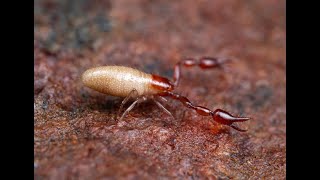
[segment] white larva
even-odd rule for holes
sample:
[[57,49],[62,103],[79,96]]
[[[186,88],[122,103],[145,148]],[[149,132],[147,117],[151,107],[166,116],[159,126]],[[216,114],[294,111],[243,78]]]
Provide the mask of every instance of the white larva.
[[82,78],[84,85],[102,93],[120,97],[127,97],[134,88],[137,91],[139,96],[151,94],[155,94],[157,91],[150,86],[152,79],[152,75],[140,71],[129,67],[119,66],[100,66],[102,67],[97,67],[89,69],[83,73]]
[[206,116],[211,116],[213,120],[221,124],[227,125],[239,131],[246,131],[236,126],[233,122],[241,122],[249,120],[251,118],[243,117],[235,117],[226,111],[219,109],[212,111],[206,107],[194,105],[185,97],[173,92],[174,87],[178,85],[180,77],[180,69],[182,65],[186,67],[198,66],[203,69],[222,67],[223,62],[213,58],[204,57],[199,60],[193,59],[187,59],[179,62],[175,65],[174,72],[174,83],[172,83],[166,78],[157,75],[144,73],[144,72],[128,67],[120,66],[102,66],[89,69],[82,74],[82,81],[85,86],[102,93],[114,96],[122,97],[126,98],[122,101],[119,112],[125,103],[131,98],[135,99],[134,101],[121,116],[120,120],[137,104],[146,100],[149,98],[153,100],[158,106],[168,114],[172,116],[172,115],[157,99],[168,97],[181,102],[185,106],[196,111],[199,115]]

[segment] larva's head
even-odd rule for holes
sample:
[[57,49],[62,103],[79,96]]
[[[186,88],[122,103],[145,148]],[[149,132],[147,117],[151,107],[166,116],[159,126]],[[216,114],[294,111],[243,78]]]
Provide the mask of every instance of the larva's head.
[[174,89],[174,85],[166,78],[156,75],[152,75],[152,79],[151,86],[152,88],[159,92],[172,91]]

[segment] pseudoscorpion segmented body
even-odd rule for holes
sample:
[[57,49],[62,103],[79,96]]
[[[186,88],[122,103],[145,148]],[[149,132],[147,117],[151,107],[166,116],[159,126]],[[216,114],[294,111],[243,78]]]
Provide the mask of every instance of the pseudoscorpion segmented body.
[[120,113],[124,105],[130,98],[135,98],[134,102],[125,110],[120,119],[121,121],[129,111],[133,109],[136,104],[151,98],[158,106],[168,114],[172,116],[172,115],[158,100],[165,97],[169,97],[179,101],[188,108],[195,110],[199,114],[203,116],[211,116],[213,120],[221,124],[229,126],[239,131],[245,132],[234,124],[234,122],[243,122],[251,119],[247,117],[236,117],[221,109],[217,109],[212,111],[205,107],[195,105],[189,101],[186,97],[180,95],[173,92],[174,88],[178,86],[181,75],[181,66],[187,67],[198,66],[203,69],[216,68],[222,68],[222,66],[226,61],[220,60],[216,58],[204,57],[197,60],[192,58],[179,61],[174,68],[174,72],[173,83],[166,78],[157,75],[145,73],[133,68],[121,66],[102,66],[89,69],[83,73],[82,78],[84,85],[99,92],[113,96],[124,97],[119,110]]

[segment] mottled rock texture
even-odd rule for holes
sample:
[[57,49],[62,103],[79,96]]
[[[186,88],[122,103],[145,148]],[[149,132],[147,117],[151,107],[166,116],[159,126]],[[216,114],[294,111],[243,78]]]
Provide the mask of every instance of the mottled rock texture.
[[[183,1],[159,0],[115,0],[111,1],[59,0],[35,0],[34,18],[34,169],[35,179],[217,179],[285,179],[286,167],[286,38],[285,1],[266,0],[256,1],[219,0],[187,0]],[[202,117],[172,99],[164,105],[174,114],[175,119],[168,116],[152,102],[143,103],[129,113],[123,121],[116,123],[115,117],[121,102],[121,98],[113,97],[96,92],[83,86],[80,80],[81,75],[87,68],[104,65],[121,65],[133,67],[149,73],[156,73],[171,79],[174,64],[182,58],[202,56],[228,57],[234,60],[228,73],[217,69],[205,71],[195,68],[182,70],[183,76],[181,84],[175,91],[187,96],[193,103],[213,109],[222,108],[236,115],[250,116],[254,119],[240,125],[248,132],[242,133],[225,126],[221,126],[211,121],[211,117]]]

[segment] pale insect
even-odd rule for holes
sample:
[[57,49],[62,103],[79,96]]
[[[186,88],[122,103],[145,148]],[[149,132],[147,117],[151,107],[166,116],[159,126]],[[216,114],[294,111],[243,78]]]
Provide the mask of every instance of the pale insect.
[[118,116],[124,105],[130,98],[134,98],[133,102],[125,111],[121,116],[120,121],[124,118],[126,114],[134,108],[136,104],[140,103],[148,99],[152,99],[162,110],[171,116],[173,115],[158,101],[161,100],[167,100],[163,97],[169,97],[179,101],[188,108],[195,110],[199,114],[203,116],[211,116],[213,120],[221,124],[229,126],[239,131],[245,132],[233,123],[236,122],[243,122],[251,119],[247,117],[236,117],[221,109],[217,109],[213,111],[205,107],[195,105],[192,103],[185,97],[173,92],[174,88],[178,86],[181,75],[181,66],[187,67],[198,66],[203,69],[214,68],[223,68],[223,64],[228,61],[224,60],[220,60],[216,58],[204,57],[198,60],[194,59],[186,59],[178,62],[174,68],[174,72],[173,83],[166,78],[157,75],[145,73],[133,68],[121,66],[102,66],[89,69],[83,73],[82,78],[84,85],[97,91],[106,94],[114,96],[123,97],[124,99],[120,105]]

